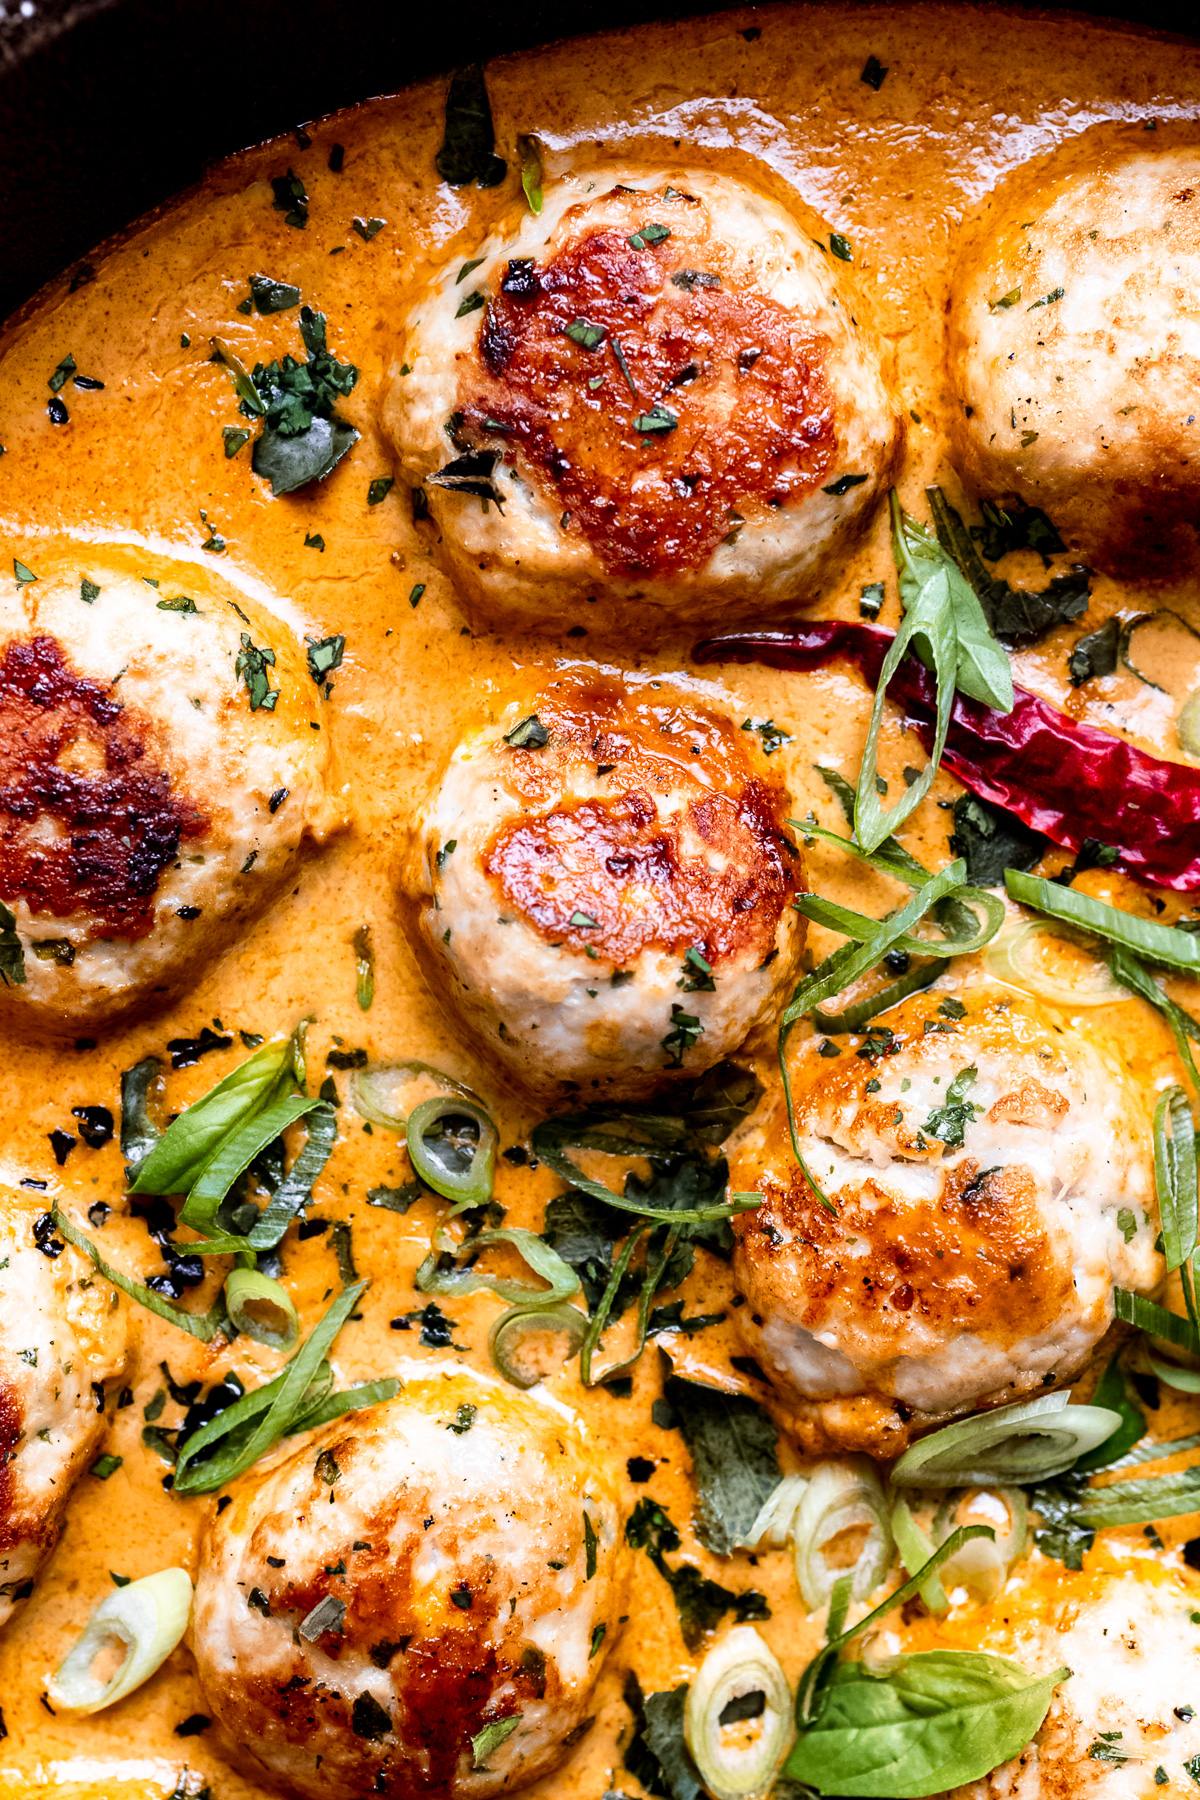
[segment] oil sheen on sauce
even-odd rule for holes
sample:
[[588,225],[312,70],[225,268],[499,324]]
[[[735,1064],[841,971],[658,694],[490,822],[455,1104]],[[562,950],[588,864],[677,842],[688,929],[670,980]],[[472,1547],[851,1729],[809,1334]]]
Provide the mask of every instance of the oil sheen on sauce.
[[[563,656],[688,676],[690,639],[611,643],[587,606],[572,638],[537,645],[469,632],[398,485],[371,506],[368,485],[393,470],[374,423],[397,330],[422,279],[449,256],[471,257],[488,227],[523,203],[512,175],[516,134],[536,132],[552,169],[594,156],[707,164],[784,195],[794,189],[848,240],[890,346],[910,424],[901,498],[922,517],[926,482],[947,481],[942,323],[955,227],[1007,171],[1104,119],[1152,121],[1200,116],[1200,48],[1082,19],[933,4],[812,8],[798,3],[647,27],[494,61],[487,75],[508,184],[492,192],[442,186],[433,168],[442,128],[443,80],[365,104],[219,165],[201,185],[92,257],[94,280],[52,283],[0,341],[0,551],[30,564],[55,539],[121,539],[203,559],[214,531],[227,542],[222,559],[265,582],[314,636],[345,631],[348,649],[331,698],[331,725],[352,824],[174,1009],[76,1050],[0,1040],[0,1081],[7,1100],[0,1180],[33,1177],[82,1204],[122,1193],[117,1145],[56,1168],[46,1137],[79,1104],[117,1105],[119,1071],[208,1024],[270,1034],[309,1014],[315,1067],[335,1039],[382,1059],[424,1058],[482,1090],[507,1144],[517,1142],[532,1121],[449,1032],[418,978],[392,902],[393,867],[414,799],[472,720],[495,710],[515,672]],[[139,1432],[164,1359],[179,1382],[238,1370],[248,1384],[273,1374],[279,1358],[245,1341],[216,1354],[131,1306],[131,1405],[118,1411],[106,1446],[125,1460],[109,1482],[83,1477],[56,1558],[0,1645],[0,1795],[148,1797],[210,1784],[216,1800],[248,1800],[264,1792],[199,1736],[175,1734],[203,1705],[185,1648],[126,1703],[87,1721],[52,1716],[42,1682],[117,1573],[136,1577],[173,1563],[192,1567],[208,1501],[173,1501]],[[224,457],[221,428],[237,420],[228,380],[208,358],[216,335],[247,363],[295,350],[295,315],[243,316],[248,274],[267,271],[328,315],[330,347],[362,372],[342,410],[363,436],[330,481],[275,502],[241,456]],[[423,1205],[401,1217],[365,1204],[369,1186],[405,1177],[404,1153],[343,1110],[344,1136],[316,1189],[314,1215],[352,1221],[355,1261],[373,1285],[335,1354],[340,1385],[384,1374],[415,1342],[389,1332],[388,1319],[416,1304],[411,1273],[426,1251],[435,1214]],[[742,667],[695,684],[792,734],[774,764],[791,786],[796,816],[831,806],[816,760],[855,778],[869,707],[860,682],[838,668],[802,679]],[[565,1769],[529,1792],[588,1800],[621,1785],[622,1673],[632,1666],[647,1689],[669,1688],[693,1673],[664,1585],[647,1570],[603,1677],[596,1726]],[[683,1525],[692,1509],[682,1439],[650,1422],[659,1358],[649,1350],[624,1401],[582,1393],[572,1367],[549,1386],[583,1413],[600,1453],[655,1459],[649,1491]],[[1092,684],[1094,700],[1065,687],[1065,632],[1016,657],[1016,678],[1074,713],[1175,756],[1171,703],[1129,676]],[[761,1629],[793,1680],[820,1638],[796,1596],[788,1555],[772,1552],[752,1570],[774,1613]],[[1135,1001],[1084,1014],[1150,1087],[1178,1077],[1165,1028]],[[808,855],[811,883],[829,896],[878,913],[895,901],[886,884],[817,844]],[[337,1278],[329,1234],[290,1251],[287,1280],[307,1331]],[[816,611],[855,618],[861,585],[892,576],[884,519]],[[538,1227],[555,1178],[501,1162],[497,1191],[511,1223]],[[942,776],[905,837],[924,859],[944,859],[951,780]],[[495,1300],[476,1295],[452,1303],[466,1362],[482,1367]],[[47,419],[47,378],[68,351],[104,391],[67,390],[69,426]],[[671,1346],[683,1367],[729,1376],[727,1326]],[[369,924],[378,956],[375,1002],[365,1016],[356,1007],[353,934]],[[272,206],[271,179],[292,169],[308,189],[309,223],[300,231]],[[232,1061],[211,1059],[169,1078],[173,1109],[196,1099]],[[687,1311],[714,1310],[727,1296],[726,1276],[710,1262],[688,1280]],[[1144,597],[1097,579],[1091,621]],[[1138,892],[1110,872],[1089,872],[1086,890],[1131,905]],[[1047,1562],[1029,1604],[1051,1607],[1069,1575]],[[893,728],[879,766],[894,781],[911,755]],[[1191,1429],[1167,1401],[1155,1422],[1163,1437]],[[1162,1527],[1171,1556],[1196,1525],[1185,1518]],[[143,1247],[142,1226],[112,1221],[113,1242]],[[719,1579],[723,1568],[685,1535],[686,1554]],[[888,70],[878,90],[860,77],[869,55]],[[354,218],[386,221],[369,241],[352,229]],[[1041,577],[1035,557],[1008,578]]]

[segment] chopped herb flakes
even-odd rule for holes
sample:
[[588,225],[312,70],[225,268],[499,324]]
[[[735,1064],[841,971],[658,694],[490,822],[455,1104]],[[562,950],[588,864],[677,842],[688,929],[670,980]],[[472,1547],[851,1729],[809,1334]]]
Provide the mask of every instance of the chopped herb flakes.
[[870,477],[866,474],[847,474],[838,478],[831,484],[821,490],[832,497],[840,497],[853,488],[866,482]]
[[535,713],[522,720],[509,732],[504,735],[503,741],[511,747],[521,749],[541,749],[549,742],[550,733]]
[[837,259],[847,262],[853,262],[853,253],[851,243],[844,235],[837,233],[831,233],[829,237],[830,250]]
[[661,404],[656,404],[649,412],[639,415],[633,422],[634,430],[644,433],[667,433],[676,429],[678,425],[678,417]]
[[308,220],[308,197],[302,180],[289,168],[286,175],[270,178],[273,194],[273,209],[284,213],[286,224],[298,229],[306,228]]
[[1060,287],[1051,291],[1044,296],[1034,301],[1026,310],[1031,311],[1054,303],[1062,299],[1065,294],[1065,289]]
[[248,633],[240,633],[242,647],[235,662],[235,674],[244,680],[248,691],[251,712],[262,708],[273,711],[279,696],[279,689],[271,689],[268,669],[275,665],[276,659],[274,650],[268,646],[260,648],[253,644]]
[[564,335],[587,350],[594,350],[602,344],[608,334],[605,327],[591,323],[581,317],[573,320],[564,328]]
[[260,315],[267,316],[291,309],[300,303],[301,295],[299,288],[260,274],[252,274],[249,278],[252,304]]
[[346,641],[345,633],[338,633],[319,640],[309,637],[305,638],[308,668],[312,678],[318,687],[323,687],[327,699],[333,688],[329,678],[342,664]]
[[374,478],[368,486],[367,502],[368,506],[373,507],[381,503],[387,496],[394,485],[394,478],[387,476]]
[[873,53],[868,58],[860,76],[860,81],[878,91],[881,87],[889,71],[887,66],[881,64]]
[[380,218],[374,217],[367,219],[356,217],[352,221],[352,228],[364,241],[369,242],[384,228],[386,221]]
[[966,1093],[977,1077],[978,1069],[973,1065],[960,1070],[946,1089],[946,1105],[931,1112],[922,1129],[927,1136],[937,1139],[948,1148],[962,1148],[966,1128],[984,1108],[966,1100]]

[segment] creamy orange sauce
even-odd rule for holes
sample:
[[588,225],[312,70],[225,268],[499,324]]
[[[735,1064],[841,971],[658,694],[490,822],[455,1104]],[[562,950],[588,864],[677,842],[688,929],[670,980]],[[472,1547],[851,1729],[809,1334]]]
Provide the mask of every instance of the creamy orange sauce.
[[[434,81],[308,127],[309,148],[289,136],[240,155],[94,258],[95,279],[72,292],[59,280],[10,325],[0,347],[0,553],[37,569],[39,555],[112,537],[205,560],[214,530],[227,543],[221,557],[285,597],[313,634],[347,633],[346,663],[335,676],[329,716],[352,825],[170,1012],[108,1033],[93,1047],[0,1040],[0,1082],[7,1101],[0,1181],[34,1177],[82,1212],[98,1197],[123,1212],[120,1150],[78,1147],[59,1171],[46,1138],[81,1104],[117,1107],[120,1070],[207,1025],[271,1034],[311,1014],[311,1067],[320,1078],[329,1046],[363,1047],[373,1059],[426,1058],[482,1092],[510,1146],[534,1119],[453,1034],[421,983],[398,922],[392,873],[415,801],[467,726],[499,709],[515,674],[568,655],[689,678],[691,634],[643,645],[607,642],[589,607],[559,647],[469,632],[400,484],[372,507],[368,484],[393,471],[374,423],[398,328],[422,279],[448,256],[470,257],[487,228],[523,203],[513,179],[515,135],[536,131],[551,167],[596,154],[710,164],[784,196],[793,189],[847,237],[895,358],[910,425],[901,497],[922,518],[926,483],[956,484],[947,463],[942,338],[948,264],[958,223],[1005,172],[1100,120],[1165,121],[1200,117],[1200,46],[1161,42],[1121,26],[960,6],[792,6],[655,26],[496,61],[487,74],[508,183],[499,190],[447,189],[434,174],[445,84]],[[279,1356],[245,1340],[214,1352],[131,1306],[131,1406],[115,1411],[106,1446],[124,1462],[107,1483],[85,1476],[71,1502],[63,1544],[0,1645],[0,1795],[153,1795],[210,1784],[220,1800],[259,1795],[205,1735],[179,1739],[174,1728],[204,1705],[184,1646],[139,1693],[93,1720],[52,1716],[44,1680],[117,1573],[138,1577],[172,1563],[192,1567],[209,1500],[176,1501],[161,1487],[166,1466],[140,1444],[144,1405],[160,1385],[162,1359],[181,1383],[237,1369],[249,1385],[276,1372]],[[248,275],[263,272],[296,285],[328,318],[330,348],[361,371],[342,410],[363,435],[331,480],[278,501],[249,471],[249,449],[226,459],[221,427],[240,423],[227,375],[208,359],[216,336],[247,364],[299,350],[295,313],[243,316]],[[373,1283],[334,1355],[339,1386],[386,1373],[397,1355],[428,1354],[387,1322],[420,1303],[411,1281],[441,1210],[422,1203],[403,1217],[366,1205],[368,1187],[409,1178],[404,1151],[354,1115],[340,1074],[342,1134],[309,1214],[352,1223],[354,1262]],[[685,1530],[685,1555],[722,1581],[765,1591],[774,1615],[760,1628],[793,1680],[818,1643],[820,1621],[806,1618],[784,1552],[731,1566],[705,1554],[686,1531],[692,1495],[681,1437],[650,1422],[660,1362],[651,1348],[625,1401],[582,1391],[574,1363],[548,1385],[583,1413],[605,1454],[654,1458],[650,1492]],[[794,814],[838,820],[814,761],[855,778],[870,705],[859,680],[838,667],[805,679],[737,667],[696,684],[792,734],[772,766],[791,785]],[[601,1682],[597,1725],[566,1768],[531,1792],[590,1800],[609,1786],[637,1788],[620,1763],[630,1724],[620,1685],[631,1667],[647,1689],[670,1688],[693,1672],[665,1585],[645,1567]],[[1067,627],[1014,658],[1016,679],[1097,725],[1127,729],[1159,754],[1176,755],[1175,700],[1120,674],[1070,690],[1064,657],[1079,628]],[[1180,1077],[1165,1027],[1136,1001],[1082,1013],[1152,1089]],[[330,1234],[298,1244],[289,1235],[284,1278],[308,1330],[338,1279]],[[809,882],[823,893],[876,914],[896,901],[893,886],[818,844],[808,855]],[[884,518],[817,611],[855,618],[862,584],[887,580],[886,624],[898,614]],[[501,1162],[496,1192],[512,1223],[538,1227],[558,1179]],[[1097,579],[1088,624],[1165,602],[1200,622],[1194,601]],[[951,781],[943,775],[904,838],[923,859],[944,860]],[[501,1303],[484,1294],[448,1303],[467,1362],[486,1367],[485,1334]],[[725,1325],[676,1345],[680,1368],[733,1380]],[[69,425],[47,419],[48,377],[68,351],[104,391],[64,390]],[[171,1110],[189,1104],[235,1061],[234,1051],[168,1077]],[[308,188],[309,225],[295,230],[273,206],[270,179],[292,168]],[[104,1242],[129,1267],[152,1268],[142,1222],[114,1216]],[[686,1310],[715,1310],[730,1296],[728,1272],[700,1255]],[[357,1007],[353,933],[367,924],[378,956],[374,1005]],[[1148,914],[1150,897],[1112,873],[1090,873],[1082,887]],[[1155,1431],[1182,1434],[1197,1411],[1164,1393]],[[894,784],[913,752],[892,728],[879,767]],[[1009,580],[1042,584],[1040,563],[1027,552],[1005,567]],[[1049,1594],[1084,1581],[1047,1562],[1035,1571]],[[1197,1530],[1194,1516],[1161,1528],[1171,1548]],[[879,91],[859,79],[869,54],[889,71]],[[351,229],[354,217],[387,221],[368,243]],[[606,1361],[621,1354],[629,1322],[606,1336]]]

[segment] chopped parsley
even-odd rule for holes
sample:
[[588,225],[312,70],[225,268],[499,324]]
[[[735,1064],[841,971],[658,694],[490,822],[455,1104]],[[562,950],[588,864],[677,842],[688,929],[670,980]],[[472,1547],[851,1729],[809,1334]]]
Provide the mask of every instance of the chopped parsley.
[[271,688],[268,670],[276,664],[275,651],[268,646],[256,647],[247,632],[241,632],[240,637],[242,647],[235,662],[235,674],[245,681],[249,696],[250,708],[252,712],[262,708],[273,712],[279,696],[279,690]]
[[368,488],[367,501],[368,506],[373,507],[381,503],[387,496],[394,485],[394,478],[387,476],[374,478],[370,483]]
[[602,344],[608,333],[604,326],[591,323],[581,317],[571,321],[564,329],[564,335],[587,350],[594,350]]
[[933,1111],[922,1128],[925,1134],[940,1141],[948,1148],[962,1148],[966,1128],[984,1108],[966,1100],[966,1093],[978,1076],[978,1068],[974,1065],[960,1069],[946,1089],[946,1105]]
[[270,178],[273,194],[273,209],[284,213],[286,224],[298,229],[306,228],[308,220],[308,197],[302,180],[289,168],[286,175]]
[[550,733],[535,713],[522,720],[509,732],[504,734],[503,741],[512,748],[527,749],[541,749],[549,742]]
[[671,1029],[660,1042],[668,1058],[667,1066],[677,1068],[682,1066],[684,1054],[695,1045],[705,1029],[698,1016],[689,1013],[677,1003],[673,1003],[671,1010]]

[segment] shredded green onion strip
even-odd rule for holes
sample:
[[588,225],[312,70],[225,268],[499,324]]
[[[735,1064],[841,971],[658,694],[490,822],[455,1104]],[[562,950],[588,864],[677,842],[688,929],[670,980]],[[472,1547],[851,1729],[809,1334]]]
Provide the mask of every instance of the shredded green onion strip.
[[1189,974],[1200,975],[1200,937],[1132,915],[1075,889],[1009,868],[1004,876],[1010,898],[1043,914],[1122,947],[1147,960]]
[[651,1115],[631,1115],[599,1123],[578,1113],[544,1121],[536,1125],[529,1141],[534,1154],[571,1186],[620,1210],[647,1219],[674,1224],[699,1223],[726,1218],[762,1203],[759,1195],[700,1208],[656,1208],[591,1178],[566,1152],[566,1147],[593,1151],[624,1158],[664,1156],[685,1151],[691,1146],[692,1135],[682,1120]]
[[[489,1291],[510,1302],[509,1308],[493,1322],[487,1343],[492,1364],[509,1384],[526,1389],[540,1378],[523,1371],[515,1353],[520,1342],[531,1333],[567,1333],[569,1359],[585,1341],[589,1325],[585,1315],[566,1303],[581,1291],[580,1276],[540,1236],[524,1228],[487,1230],[460,1243],[440,1228],[434,1238],[434,1248],[418,1267],[413,1281],[419,1292],[449,1295]],[[440,1269],[438,1265],[444,1256],[465,1252],[471,1254],[495,1244],[509,1244],[547,1284],[545,1288],[473,1268]]]
[[[112,1705],[145,1683],[180,1643],[188,1625],[192,1601],[192,1582],[183,1568],[168,1568],[133,1582],[107,1595],[96,1607],[83,1630],[46,1684],[47,1692],[57,1706],[76,1713],[92,1714]],[[92,1672],[96,1657],[116,1639],[124,1648],[125,1656],[105,1681]]]

